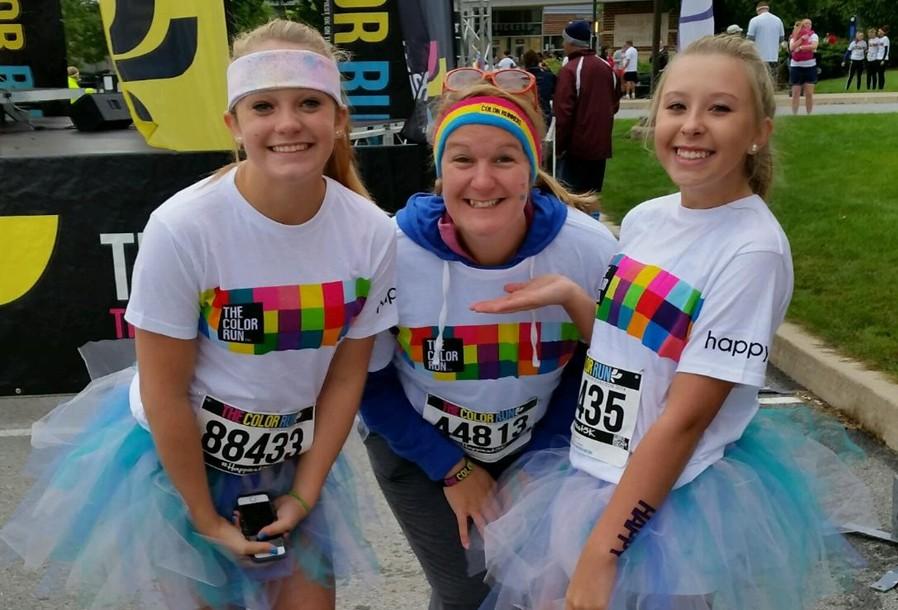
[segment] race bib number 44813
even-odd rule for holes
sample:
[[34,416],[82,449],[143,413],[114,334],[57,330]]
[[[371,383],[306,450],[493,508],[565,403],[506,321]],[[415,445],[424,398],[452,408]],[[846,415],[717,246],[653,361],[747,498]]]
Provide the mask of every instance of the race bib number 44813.
[[536,409],[539,403],[538,399],[534,398],[519,406],[496,412],[482,412],[460,406],[439,397],[428,394],[423,414],[424,419],[430,423],[452,440],[461,445],[467,455],[483,462],[495,462],[512,453],[524,445],[529,439],[534,425],[538,419]]
[[314,405],[289,413],[264,413],[249,411],[224,403],[207,395],[197,416],[201,427],[204,460],[207,465],[222,471],[241,475],[256,472],[265,467],[281,463],[298,455],[311,447],[314,434]]
[[576,449],[597,460],[619,467],[625,466],[630,455],[630,446],[635,429],[640,402],[642,374],[601,363],[587,356],[580,388],[574,423],[572,427],[572,443]]

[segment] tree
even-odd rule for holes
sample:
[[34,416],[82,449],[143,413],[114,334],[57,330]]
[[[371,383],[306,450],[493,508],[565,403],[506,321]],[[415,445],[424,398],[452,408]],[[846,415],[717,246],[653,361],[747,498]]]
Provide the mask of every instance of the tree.
[[67,52],[67,60],[70,65],[81,66],[101,62],[106,58],[108,53],[100,13],[99,5],[97,0],[62,0],[61,5]]
[[[823,33],[832,32],[841,37],[847,37],[849,19],[853,16],[857,16],[861,25],[867,27],[889,24],[898,26],[898,4],[893,0],[770,0],[771,11],[783,20],[788,34],[794,21],[806,17],[813,19],[815,31]],[[755,16],[755,6],[758,0],[714,0],[714,8],[716,28],[720,32],[730,24],[739,24],[744,28],[751,17]]]

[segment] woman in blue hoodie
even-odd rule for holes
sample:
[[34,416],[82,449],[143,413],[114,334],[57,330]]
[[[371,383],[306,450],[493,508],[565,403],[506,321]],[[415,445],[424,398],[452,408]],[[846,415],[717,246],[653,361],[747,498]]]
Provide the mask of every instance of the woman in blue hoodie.
[[607,228],[575,208],[589,202],[589,197],[571,195],[540,169],[544,123],[534,95],[532,75],[518,70],[482,75],[462,90],[444,92],[435,127],[433,147],[437,177],[434,192],[414,195],[396,216],[399,326],[378,338],[360,414],[369,430],[366,444],[377,480],[432,585],[431,609],[476,609],[488,592],[481,575],[470,575],[466,560],[471,520],[480,529],[488,517],[495,478],[523,452],[549,446],[553,438],[568,442],[582,361],[582,344],[576,325],[561,306],[495,317],[470,311],[472,302],[504,294],[506,286],[551,272],[567,275],[593,296],[600,292],[605,267],[617,245]]

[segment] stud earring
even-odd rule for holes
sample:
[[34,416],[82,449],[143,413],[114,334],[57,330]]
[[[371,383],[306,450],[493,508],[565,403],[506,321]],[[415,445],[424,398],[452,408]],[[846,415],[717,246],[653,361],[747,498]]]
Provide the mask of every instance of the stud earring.
[[335,131],[335,136],[338,138],[342,138],[344,135],[344,131],[341,129],[339,129]]
[[750,151],[750,154],[756,154],[759,150],[759,148],[757,144],[752,144]]

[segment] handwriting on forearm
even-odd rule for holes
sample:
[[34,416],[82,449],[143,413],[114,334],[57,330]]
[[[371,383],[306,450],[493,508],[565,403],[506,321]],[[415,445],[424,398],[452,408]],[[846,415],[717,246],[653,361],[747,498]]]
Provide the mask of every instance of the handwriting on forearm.
[[656,509],[641,499],[637,506],[632,510],[630,518],[625,522],[624,526],[628,532],[627,536],[623,534],[618,534],[617,538],[623,542],[622,549],[611,549],[611,553],[619,557],[631,545],[642,528],[655,513]]

